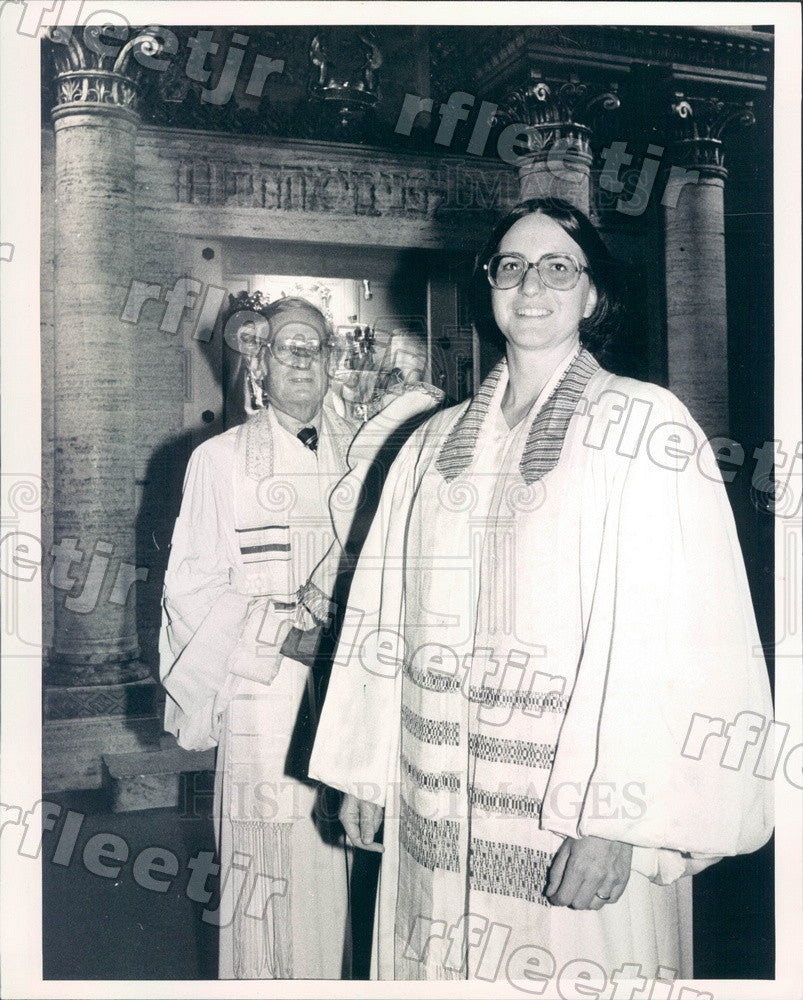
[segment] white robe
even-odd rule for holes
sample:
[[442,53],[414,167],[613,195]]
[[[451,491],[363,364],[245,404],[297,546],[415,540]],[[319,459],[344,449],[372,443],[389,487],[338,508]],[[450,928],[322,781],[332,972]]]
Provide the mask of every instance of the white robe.
[[[695,713],[730,723],[743,711],[771,718],[769,689],[733,518],[712,454],[687,410],[663,388],[609,375],[584,351],[557,371],[522,424],[510,431],[499,409],[508,374],[504,363],[484,383],[474,401],[434,416],[410,439],[394,465],[359,563],[310,766],[310,774],[336,788],[385,805],[384,851],[375,928],[374,974],[381,979],[473,978],[508,981],[533,992],[573,960],[596,962],[604,979],[691,975],[690,874],[725,855],[755,850],[768,839],[772,826],[772,786],[752,773],[755,754],[734,770],[719,765],[723,744],[707,746],[699,760],[682,751]],[[593,835],[634,845],[631,878],[620,901],[593,912],[550,906],[542,895],[551,859],[565,836]]]
[[309,669],[277,652],[287,627],[295,621],[295,594],[333,543],[334,535],[328,504],[329,493],[346,470],[345,454],[355,429],[325,407],[316,455],[282,427],[270,409],[201,445],[191,456],[165,580],[161,660],[162,679],[168,694],[165,725],[186,749],[205,749],[218,743],[215,806],[221,867],[220,978],[339,978],[348,971],[347,894],[347,856],[335,823],[335,805],[328,803],[329,817],[316,815],[320,791],[306,776],[306,760],[316,716],[315,693]]

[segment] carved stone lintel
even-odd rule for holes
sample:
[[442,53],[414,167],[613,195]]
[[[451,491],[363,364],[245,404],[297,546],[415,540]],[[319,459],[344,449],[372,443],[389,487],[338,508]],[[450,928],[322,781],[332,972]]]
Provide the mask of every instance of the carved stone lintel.
[[739,128],[756,124],[752,101],[727,102],[715,97],[691,97],[677,90],[670,101],[668,130],[673,161],[680,166],[697,170],[705,176],[726,178],[727,174],[724,162],[722,139]]
[[260,209],[283,213],[318,213],[339,216],[432,220],[469,211],[504,211],[518,200],[518,183],[515,171],[510,168],[494,169],[479,165],[423,164],[419,167],[366,165],[347,160],[327,162],[301,164],[231,161],[208,157],[180,158],[176,163],[176,203]]
[[545,79],[541,71],[532,68],[527,84],[511,93],[497,114],[497,122],[519,124],[527,137],[528,150],[536,159],[547,157],[552,149],[559,148],[580,161],[591,162],[590,140],[595,122],[601,114],[617,110],[620,105],[616,84],[612,83],[608,89],[582,82],[574,74],[567,79]]
[[51,112],[54,120],[72,113],[102,113],[119,115],[135,122],[139,120],[137,105],[140,77],[143,67],[134,57],[138,54],[152,59],[164,49],[156,29],[145,28],[124,44],[116,46],[100,40],[105,31],[101,25],[87,25],[83,30],[55,28],[48,30],[48,38],[53,44],[53,55],[56,71],[56,105]]

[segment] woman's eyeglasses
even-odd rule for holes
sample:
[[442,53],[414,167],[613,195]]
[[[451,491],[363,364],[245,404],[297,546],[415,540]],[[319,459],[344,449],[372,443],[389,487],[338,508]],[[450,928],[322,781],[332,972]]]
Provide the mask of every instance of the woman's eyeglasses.
[[523,255],[515,253],[495,253],[484,266],[489,282],[493,288],[504,290],[515,288],[522,283],[531,268],[535,268],[542,283],[547,287],[557,290],[571,290],[576,286],[582,273],[589,271],[573,255],[566,253],[552,253],[544,255],[536,262],[530,262]]

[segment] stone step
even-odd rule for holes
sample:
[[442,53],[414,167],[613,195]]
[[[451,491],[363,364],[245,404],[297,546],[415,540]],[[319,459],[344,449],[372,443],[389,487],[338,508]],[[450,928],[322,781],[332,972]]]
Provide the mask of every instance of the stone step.
[[162,738],[159,748],[140,752],[104,754],[102,758],[103,784],[109,794],[111,812],[125,812],[155,808],[177,807],[179,803],[181,775],[186,773],[215,770],[215,750],[189,751],[179,747],[172,736]]

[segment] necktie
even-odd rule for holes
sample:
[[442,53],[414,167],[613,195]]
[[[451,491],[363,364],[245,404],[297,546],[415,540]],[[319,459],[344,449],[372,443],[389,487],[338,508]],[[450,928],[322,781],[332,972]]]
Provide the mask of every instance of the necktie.
[[297,435],[298,439],[308,448],[314,452],[317,452],[318,438],[318,434],[315,427],[305,427],[300,430]]

